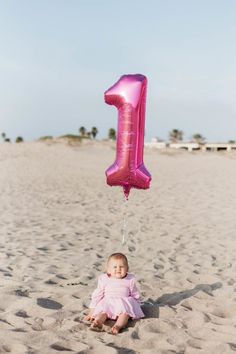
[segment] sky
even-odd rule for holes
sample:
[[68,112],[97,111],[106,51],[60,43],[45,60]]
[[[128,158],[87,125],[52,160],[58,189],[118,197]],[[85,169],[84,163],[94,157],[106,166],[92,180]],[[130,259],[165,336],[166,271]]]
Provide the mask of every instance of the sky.
[[108,129],[117,127],[117,109],[104,103],[104,91],[114,84],[122,75],[139,73],[145,75],[148,80],[146,111],[145,140],[149,141],[154,137],[167,140],[171,129],[178,129],[184,131],[184,140],[190,140],[193,134],[200,133],[210,142],[221,142],[236,139],[236,23],[235,19],[236,7],[236,0],[86,0],[0,0],[0,133],[4,132],[12,140],[21,135],[27,142],[46,135],[58,136],[66,134],[78,134],[79,127],[83,126],[89,131],[94,125],[99,129],[98,139],[106,138]]

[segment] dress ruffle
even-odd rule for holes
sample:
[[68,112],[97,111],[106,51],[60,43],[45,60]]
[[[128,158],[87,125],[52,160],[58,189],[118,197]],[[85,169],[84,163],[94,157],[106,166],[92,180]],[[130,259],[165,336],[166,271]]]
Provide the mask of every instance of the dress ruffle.
[[95,317],[100,313],[106,313],[109,318],[115,320],[120,314],[124,313],[128,315],[133,319],[137,319],[145,317],[144,316],[144,314],[141,309],[140,305],[138,301],[132,297],[116,298],[108,298],[104,297],[96,306],[93,313],[93,317]]

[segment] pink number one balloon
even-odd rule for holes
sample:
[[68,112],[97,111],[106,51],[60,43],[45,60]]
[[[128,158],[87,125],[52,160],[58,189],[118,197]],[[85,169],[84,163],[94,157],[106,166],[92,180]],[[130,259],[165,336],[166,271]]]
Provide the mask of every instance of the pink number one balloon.
[[105,102],[110,105],[114,105],[118,110],[118,125],[117,136],[116,159],[114,163],[106,170],[107,184],[114,186],[122,186],[127,200],[128,198],[131,187],[142,189],[146,189],[150,186],[151,176],[145,167],[143,161],[144,130],[145,124],[145,109],[146,97],[147,81],[146,77],[140,74],[136,74],[134,75],[124,75],[110,88],[105,93]]

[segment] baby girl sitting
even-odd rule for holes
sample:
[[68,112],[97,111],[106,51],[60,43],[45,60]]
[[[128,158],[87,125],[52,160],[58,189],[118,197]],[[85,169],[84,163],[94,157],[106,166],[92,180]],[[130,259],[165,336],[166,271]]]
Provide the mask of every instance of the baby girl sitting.
[[107,273],[99,276],[98,281],[98,285],[92,294],[92,300],[89,307],[90,309],[88,315],[84,317],[84,321],[91,321],[91,329],[102,329],[104,322],[108,319],[117,320],[111,329],[111,334],[117,334],[122,328],[126,327],[129,318],[136,319],[144,317],[144,315],[141,309],[139,301],[140,296],[135,283],[135,276],[128,272],[128,261],[125,255],[119,253],[115,253],[108,257],[107,266]]

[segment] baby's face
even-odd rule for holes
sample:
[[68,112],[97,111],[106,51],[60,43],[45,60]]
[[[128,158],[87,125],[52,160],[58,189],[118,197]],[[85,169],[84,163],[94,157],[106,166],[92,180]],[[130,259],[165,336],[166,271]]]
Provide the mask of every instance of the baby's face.
[[107,269],[107,273],[110,274],[112,278],[116,278],[120,279],[126,276],[128,269],[126,262],[122,259],[110,259],[108,263]]

